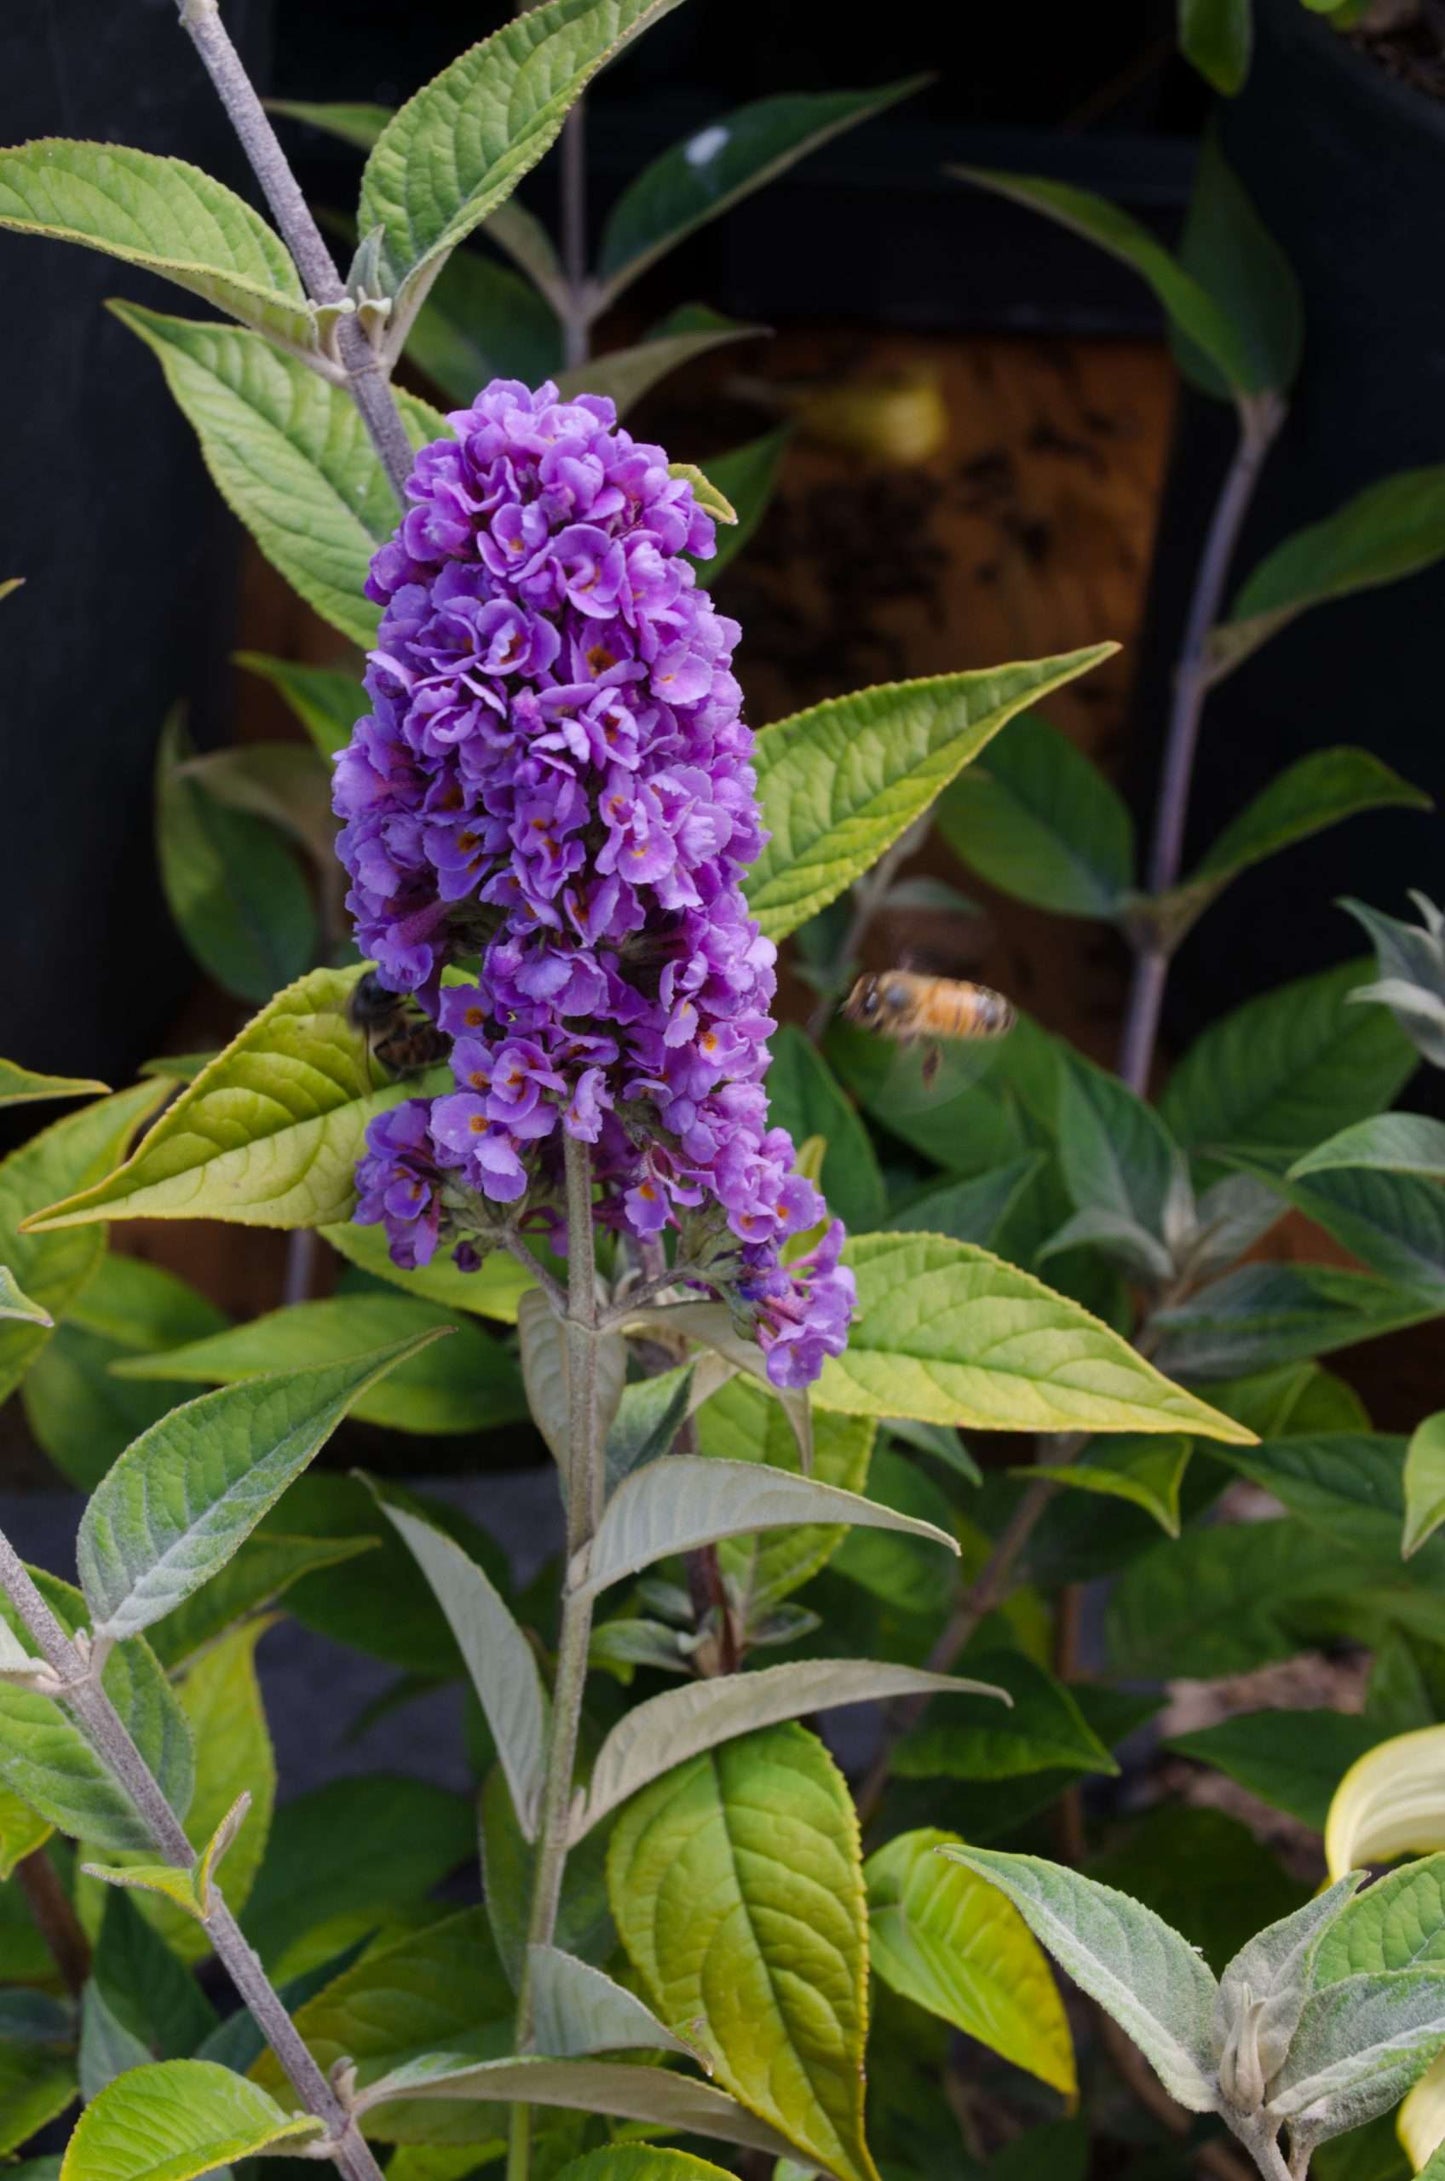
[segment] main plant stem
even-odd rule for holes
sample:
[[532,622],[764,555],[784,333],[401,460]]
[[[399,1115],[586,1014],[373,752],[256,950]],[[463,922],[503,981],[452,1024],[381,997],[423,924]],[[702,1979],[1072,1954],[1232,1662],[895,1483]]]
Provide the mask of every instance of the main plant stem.
[[[133,1804],[158,1852],[170,1865],[191,1870],[198,1858],[178,1818],[91,1667],[91,1662],[59,1623],[10,1542],[0,1532],[0,1583],[41,1655],[62,1684],[62,1698],[91,1745]],[[306,2046],[264,1970],[228,1908],[220,1899],[203,1924],[216,1954],[284,2070],[305,2110],[323,2123],[333,2159],[348,2181],[381,2181],[380,2169],[340,2098]]]
[[[312,301],[319,305],[349,305],[346,288],[240,56],[220,16],[218,0],[181,0],[181,19],[224,106]],[[341,310],[336,321],[336,354],[345,373],[346,386],[366,426],[374,448],[402,505],[413,454],[381,360],[353,309]]]
[[[1239,437],[1206,533],[1176,667],[1148,872],[1148,890],[1156,899],[1170,890],[1179,877],[1203,708],[1212,679],[1208,640],[1217,620],[1238,538],[1266,456],[1284,420],[1285,406],[1278,396],[1268,393],[1239,400]],[[1119,1074],[1137,1095],[1147,1094],[1173,945],[1167,935],[1155,929],[1138,946],[1121,1044]]]
[[[587,1145],[564,1135],[568,1249],[568,1291],[563,1323],[569,1407],[569,1455],[567,1467],[567,1579],[564,1587],[548,1746],[534,1861],[532,1899],[518,1995],[515,2048],[519,2054],[531,2049],[534,2031],[530,1948],[550,1946],[554,1937],[567,1856],[575,1769],[592,1621],[592,1597],[578,1587],[583,1578],[576,1559],[593,1538],[602,1513],[606,1472],[597,1435],[597,1368],[598,1302],[594,1247],[591,1159]],[[507,2181],[527,2181],[530,2156],[530,2109],[522,2103],[512,2105]]]

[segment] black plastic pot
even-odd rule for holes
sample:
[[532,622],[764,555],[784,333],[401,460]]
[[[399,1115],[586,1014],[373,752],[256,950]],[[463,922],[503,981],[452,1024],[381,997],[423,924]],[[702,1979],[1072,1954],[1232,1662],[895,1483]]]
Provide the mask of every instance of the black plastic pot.
[[[2,1050],[36,1067],[123,1080],[158,1038],[195,977],[158,892],[149,816],[155,743],[168,706],[189,698],[199,740],[214,739],[230,676],[224,662],[234,586],[237,533],[204,474],[191,432],[169,397],[154,357],[103,308],[112,294],[202,317],[193,300],[84,249],[0,233],[0,293],[4,293],[4,429],[0,433],[0,577],[24,576],[25,588],[0,604],[0,646],[5,686],[0,771],[5,850],[0,861]],[[184,156],[246,189],[235,141],[168,0],[12,0],[0,15],[0,144],[52,134],[106,140]],[[232,0],[226,16],[253,68],[265,63],[269,0]]]
[[[1286,427],[1269,461],[1236,559],[1235,584],[1275,544],[1386,473],[1445,460],[1445,293],[1437,273],[1445,251],[1445,107],[1396,82],[1294,0],[1257,0],[1258,46],[1247,91],[1219,114],[1224,150],[1300,276],[1306,307],[1305,358]],[[1436,795],[1445,793],[1439,653],[1445,620],[1445,563],[1408,580],[1301,616],[1210,698],[1189,836],[1191,858],[1282,767],[1322,744],[1361,743]],[[1185,944],[1173,980],[1165,1031],[1176,1046],[1232,1001],[1345,956],[1361,935],[1331,905],[1345,891],[1402,914],[1406,887],[1445,890],[1440,819],[1392,813],[1358,818],[1240,879]],[[1149,805],[1172,668],[1206,514],[1233,442],[1232,415],[1219,404],[1185,396],[1163,514],[1134,724],[1141,809]]]

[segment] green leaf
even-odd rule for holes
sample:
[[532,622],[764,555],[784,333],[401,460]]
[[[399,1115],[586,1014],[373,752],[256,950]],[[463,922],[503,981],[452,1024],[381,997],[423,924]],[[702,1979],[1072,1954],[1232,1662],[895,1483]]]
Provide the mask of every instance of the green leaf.
[[665,2132],[708,2135],[780,2158],[790,2155],[789,2140],[724,2092],[669,2070],[642,2065],[591,2060],[565,2061],[531,2057],[469,2062],[453,2053],[434,2053],[398,2069],[393,2075],[363,2091],[358,2106],[369,2116],[380,2108],[385,2116],[382,2123],[370,2122],[370,2132],[387,2137],[393,2124],[385,2109],[398,2098],[413,2106],[420,2100],[504,2101],[607,2115],[662,2128]]
[[892,1226],[899,1231],[932,1233],[962,1242],[991,1248],[1001,1226],[1029,1183],[1039,1174],[1046,1162],[1046,1154],[1039,1152],[1011,1161],[975,1179],[947,1184],[909,1202],[892,1213]]
[[[824,1566],[849,1533],[844,1525],[805,1525],[795,1528],[769,1530],[722,1542],[718,1549],[723,1571],[736,1586],[746,1624],[760,1620]],[[742,1377],[735,1377],[704,1403],[697,1415],[698,1444],[704,1456],[762,1463],[774,1469],[799,1473],[798,1445],[778,1403]],[[820,1412],[814,1418],[813,1480],[859,1494],[866,1486],[876,1427],[873,1421]]]
[[1445,1310],[1445,1194],[1436,1183],[1408,1174],[1362,1168],[1341,1168],[1285,1179],[1272,1175],[1267,1164],[1240,1161],[1257,1172],[1298,1209],[1344,1243],[1354,1256],[1405,1291],[1413,1291],[1425,1302]]
[[1306,1362],[1289,1364],[1210,1387],[1216,1404],[1254,1430],[1259,1438],[1280,1436],[1293,1431],[1369,1428],[1369,1418],[1355,1390],[1319,1365]]
[[1190,1458],[1191,1442],[1185,1438],[1105,1434],[1090,1441],[1087,1460],[1038,1466],[1027,1474],[1046,1476],[1057,1487],[1123,1499],[1143,1508],[1171,1538],[1180,1533],[1179,1489]]
[[411,1294],[438,1302],[453,1310],[468,1311],[507,1324],[516,1324],[520,1298],[534,1284],[525,1268],[507,1252],[491,1251],[475,1273],[463,1273],[444,1257],[415,1272],[404,1271],[392,1264],[383,1227],[347,1224],[323,1226],[324,1239],[350,1264]]
[[332,768],[315,749],[292,740],[249,742],[215,749],[187,759],[181,770],[182,781],[195,787],[228,812],[263,821],[296,843],[323,877],[329,878],[336,868],[335,847],[338,823],[331,810]]
[[448,1339],[429,1344],[357,1397],[353,1412],[362,1420],[417,1433],[455,1434],[472,1432],[525,1417],[526,1407],[517,1370],[509,1354],[475,1323],[418,1298],[382,1293],[291,1305],[205,1339],[119,1364],[115,1374],[124,1379],[154,1378],[232,1384],[269,1372],[338,1364],[431,1331],[447,1330]]
[[[332,1540],[354,1548],[358,1540],[370,1541],[373,1549],[363,1561],[344,1561],[299,1581],[288,1595],[287,1612],[317,1633],[381,1659],[407,1675],[431,1682],[457,1675],[458,1659],[454,1638],[423,1574],[359,1475],[345,1476],[313,1466],[284,1496],[258,1534]],[[504,1590],[510,1581],[506,1556],[481,1528],[443,1500],[421,1502],[427,1518],[458,1540]],[[387,1599],[386,1615],[376,1614],[376,1597]]]
[[1206,2112],[1215,2105],[1214,2061],[1211,2029],[1216,1980],[1191,1946],[1155,1913],[1127,1896],[1067,1868],[1034,1857],[952,1845],[942,1852],[999,1888],[1014,1905],[1039,1940],[1081,1988],[1121,2024],[1174,2097],[1189,2111]]
[[707,125],[660,156],[630,183],[611,211],[601,241],[599,265],[603,299],[609,303],[651,264],[691,233],[846,129],[855,127],[925,85],[927,77],[911,77],[878,90],[778,96],[755,101]]
[[1069,739],[1034,713],[1023,713],[995,740],[988,754],[963,773],[940,798],[936,822],[944,838],[963,863],[1005,893],[1060,914],[1105,918],[1115,916],[1134,881],[1134,827],[1128,808],[1110,782]]
[[219,1865],[250,1809],[250,1796],[244,1793],[227,1813],[213,1835],[202,1844],[199,1861],[190,1868],[158,1863],[83,1864],[84,1876],[153,1898],[147,1904],[153,1911],[158,1903],[183,1913],[185,1917],[200,1923],[214,1912],[217,1900],[213,1882]]
[[1351,1006],[1347,996],[1362,981],[1363,965],[1351,963],[1301,979],[1255,998],[1204,1031],[1174,1071],[1159,1102],[1160,1115],[1176,1139],[1192,1150],[1223,1145],[1282,1148],[1299,1151],[1389,1104],[1414,1069],[1414,1050],[1385,1013]]
[[1179,42],[1183,54],[1217,91],[1231,98],[1242,89],[1249,73],[1253,32],[1252,0],[1179,0]]
[[238,1622],[276,1602],[296,1584],[320,1570],[331,1568],[376,1549],[377,1539],[363,1535],[351,1538],[291,1536],[263,1528],[246,1541],[222,1571],[152,1628],[149,1640],[166,1668],[174,1668],[215,1642]]
[[[363,1035],[348,1019],[348,1001],[359,970],[315,969],[274,998],[176,1099],[130,1161],[97,1186],[81,1187],[33,1222],[35,1231],[49,1232],[113,1217],[210,1218],[261,1226],[325,1226],[348,1217],[354,1202],[354,1170],[370,1119],[422,1083],[381,1083]],[[143,1086],[154,1104],[166,1087],[153,1083]]]
[[816,1134],[828,1143],[820,1183],[830,1208],[852,1232],[879,1226],[887,1208],[884,1184],[870,1140],[856,1110],[814,1046],[798,1028],[784,1024],[771,1041],[772,1061],[766,1081],[772,1125],[786,1128],[798,1145]]
[[292,119],[320,130],[363,150],[369,150],[391,118],[393,109],[379,104],[360,102],[310,102],[270,99],[265,102],[270,113]]
[[609,1890],[617,1926],[650,1999],[666,2022],[699,2025],[722,2085],[841,2181],[873,2181],[863,2130],[863,2061],[867,2014],[867,1928],[856,1820],[844,1781],[821,1744],[797,1726],[783,1726],[734,1742],[682,1765],[634,1799],[616,1825],[609,1854]]
[[1346,746],[1313,751],[1278,775],[1220,834],[1193,873],[1175,891],[1187,901],[1190,920],[1238,874],[1292,844],[1362,811],[1388,807],[1433,808],[1431,798],[1366,751]]
[[111,2081],[132,2068],[149,2065],[155,2056],[149,2045],[127,2028],[112,2011],[98,1983],[92,1978],[86,1981],[81,1997],[81,2025],[78,2056],[78,2070],[82,2100],[89,2105]]
[[993,1429],[1188,1431],[1205,1437],[1238,1440],[1250,1437],[1244,1429],[1165,1380],[1122,1339],[1069,1300],[983,1251],[939,1237],[883,1234],[850,1240],[844,1255],[858,1282],[858,1308],[846,1352],[826,1364],[813,1396],[820,1407]]
[[1254,1263],[1207,1284],[1185,1302],[1157,1312],[1153,1321],[1158,1339],[1155,1355],[1161,1370],[1194,1380],[1229,1378],[1348,1347],[1436,1314],[1433,1302],[1370,1275],[1320,1265]]
[[243,999],[263,1000],[302,973],[315,953],[317,930],[310,894],[292,853],[269,821],[222,803],[190,768],[191,750],[180,711],[171,712],[158,745],[156,781],[156,835],[161,878],[171,916],[192,954],[220,985]]
[[1135,1556],[1115,1586],[1108,1615],[1108,1653],[1116,1673],[1155,1681],[1173,1676],[1211,1677],[1242,1672],[1295,1655],[1302,1646],[1289,1621],[1301,1606],[1335,1599],[1353,1583],[1362,1585],[1372,1577],[1372,1562],[1300,1520],[1287,1519],[1186,1530],[1178,1541],[1164,1541]]
[[428,270],[499,206],[558,136],[569,108],[599,69],[675,4],[677,0],[548,0],[461,55],[391,117],[374,144],[363,177],[357,224],[362,242],[379,229],[384,278],[400,309],[425,286]]
[[[1191,200],[1179,249],[1179,265],[1207,291],[1234,329],[1249,366],[1248,392],[1288,390],[1298,372],[1304,332],[1304,310],[1300,284],[1288,259],[1264,225],[1252,201],[1221,154],[1217,133],[1211,126],[1202,140]],[[1173,350],[1185,376],[1205,393],[1223,399],[1233,390],[1228,376],[1193,344],[1177,322],[1171,327]]]
[[1104,644],[1037,662],[877,687],[815,706],[763,730],[755,757],[763,822],[771,837],[750,873],[749,903],[767,936],[779,940],[845,890],[920,816],[949,782],[1017,712],[1110,656],[1117,646]]
[[[1216,1809],[1160,1804],[1115,1833],[1106,1850],[1092,1859],[1089,1874],[1098,1881],[1124,1889],[1186,1938],[1210,1969],[1223,1971],[1265,1926],[1294,1913],[1307,1903],[1306,1888],[1287,1877],[1275,1855],[1237,1820]],[[1222,1993],[1216,2002],[1216,2026],[1227,2008]],[[1208,1870],[1211,1882],[1201,1886],[1199,1872]]]
[[54,1329],[54,1321],[49,1313],[26,1296],[7,1266],[0,1265],[0,1319],[17,1321],[49,1330]]
[[1410,1437],[1404,1468],[1405,1519],[1402,1546],[1403,1557],[1413,1556],[1445,1519],[1445,1410],[1424,1419]]
[[1436,1854],[1384,1875],[1351,1900],[1322,1936],[1312,1962],[1313,1981],[1320,1987],[1355,1974],[1389,1972],[1445,1964],[1445,1857]]
[[76,1550],[81,1579],[99,1637],[124,1638],[160,1618],[217,1572],[316,1454],[365,1387],[438,1334],[431,1329],[391,1347],[327,1367],[276,1374],[198,1397],[161,1420],[124,1454],[95,1491],[82,1519]]
[[[66,2110],[77,2094],[75,2062],[65,2053],[43,2046],[6,2043],[0,2044],[0,2155],[9,2155],[30,2141],[40,2130]],[[24,2175],[24,2165],[13,2170],[18,2175]]]
[[[276,1766],[255,1665],[255,1648],[271,1622],[256,1619],[223,1635],[187,1668],[179,1693],[196,1750],[196,1783],[186,1830],[201,1859],[197,1869],[197,1892],[204,1903],[218,1857],[224,1855],[224,1898],[234,1914],[244,1910],[263,1860],[275,1802]],[[161,1931],[184,1960],[200,1959],[209,1949],[203,1933],[180,1917],[167,1915],[159,1904],[148,1904]]]
[[1107,1748],[1091,1730],[1067,1688],[1022,1652],[999,1649],[970,1654],[968,1663],[985,1681],[1000,1684],[1012,1701],[1007,1711],[970,1697],[905,1734],[894,1753],[894,1769],[900,1777],[999,1780],[1048,1769],[1114,1774],[1119,1770]]
[[772,497],[791,432],[786,426],[709,459],[706,473],[736,512],[736,523],[718,530],[713,557],[693,561],[699,584],[709,588],[752,538]]
[[536,2051],[548,2057],[571,2058],[597,2052],[626,2049],[670,2050],[697,2059],[694,2049],[667,2029],[641,2000],[598,1969],[553,1946],[534,1945],[528,1948]]
[[62,2181],[187,2181],[239,2159],[315,2138],[325,2131],[312,2116],[288,2117],[263,2090],[216,2063],[178,2059],[130,2071],[114,2080],[85,2110],[68,2145],[62,2166]]
[[556,375],[562,356],[561,332],[551,306],[530,282],[486,255],[458,249],[445,261],[406,338],[407,357],[455,403],[469,406],[479,390],[496,377],[515,377],[532,387]]
[[1114,1076],[1072,1053],[1060,1074],[1057,1151],[1062,1174],[1075,1206],[1080,1212],[1103,1211],[1133,1223],[1163,1245],[1179,1177],[1180,1154],[1159,1116]]
[[[129,1797],[56,1702],[30,1689],[0,1682],[0,1783],[60,1830],[96,1847],[153,1850],[150,1834]],[[191,1798],[195,1770],[187,1721],[153,1654],[142,1641],[117,1646],[105,1664],[101,1683],[177,1814],[184,1817]],[[69,1635],[87,1624],[86,1603],[78,1590],[39,1570],[30,1571],[43,1596]],[[16,1637],[22,1633],[18,1615],[7,1599],[0,1599],[0,1618]]]
[[111,2011],[123,2025],[165,2059],[189,2057],[218,2030],[218,2017],[195,1979],[139,1911],[131,1895],[112,1889],[100,1901],[99,1930],[94,1949],[93,1972]]
[[308,733],[319,755],[327,761],[349,742],[355,722],[367,708],[367,698],[359,680],[352,674],[336,669],[305,665],[250,651],[232,653],[233,662],[270,683],[279,692]]
[[1445,1979],[1432,1972],[1406,1971],[1346,1977],[1308,1997],[1283,2067],[1269,2087],[1270,2111],[1292,2121],[1292,2145],[1317,2143],[1359,2125],[1394,2106],[1423,2073],[1445,2041]]
[[[688,1759],[756,1730],[815,1712],[858,1703],[939,1695],[974,1700],[974,1709],[987,1712],[1010,1700],[1007,1691],[988,1683],[873,1661],[825,1659],[787,1663],[769,1668],[701,1679],[667,1691],[631,1709],[609,1734],[596,1757],[584,1807],[574,1819],[571,1837],[581,1839],[600,1819],[651,1782]],[[998,1655],[991,1655],[987,1664],[1007,1680]]]
[[[535,1875],[535,1852],[521,1835],[503,1772],[494,1765],[483,1785],[479,1806],[483,1891],[493,1936],[514,1990],[520,1983],[526,1957],[528,1920]],[[554,1943],[565,1951],[593,1963],[613,1961],[618,1946],[607,1898],[605,1866],[610,1827],[600,1827],[569,1853],[561,1888]]]
[[683,2152],[618,2142],[569,2163],[557,2177],[557,2181],[727,2181],[723,2169]]
[[[275,1976],[282,1979],[335,1953],[334,1944],[303,1962],[301,1943],[311,1934],[348,1919],[350,1925],[340,1943],[373,1930],[389,1909],[420,1900],[475,1852],[475,1818],[469,1799],[416,1779],[371,1775],[332,1782],[286,1802],[275,1815],[263,1865],[244,1915],[245,1932]],[[339,1840],[345,1840],[346,1855],[336,1853]]]
[[[482,2057],[495,2052],[510,2032],[515,2003],[481,1908],[473,1907],[362,1957],[298,2010],[295,2025],[324,2070],[345,2057],[355,2061],[361,2083],[370,2084],[420,2054],[440,2050]],[[273,2053],[267,2052],[252,2069],[252,2079],[290,2105],[296,2097]],[[405,2107],[397,2107],[380,2123],[369,2121],[368,2130],[391,2142],[420,2139]],[[455,2117],[471,2127],[452,2140],[474,2140],[497,2132],[479,2116],[462,2112]],[[428,2139],[424,2121],[420,2140]]]
[[1254,1795],[1314,1830],[1322,1831],[1332,1797],[1345,1771],[1379,1739],[1377,1731],[1358,1717],[1327,1710],[1259,1710],[1228,1718],[1213,1726],[1170,1736],[1167,1745],[1178,1753],[1214,1767]]
[[1396,1551],[1403,1508],[1402,1487],[1403,1440],[1393,1435],[1340,1431],[1278,1437],[1255,1447],[1211,1451],[1282,1502],[1290,1512],[1323,1527],[1345,1544],[1392,1559]]
[[[586,392],[613,400],[620,417],[630,410],[653,386],[698,357],[721,346],[756,337],[766,328],[724,321],[718,325],[654,337],[633,346],[608,352],[557,375],[559,393],[568,400]],[[705,511],[724,524],[737,519],[720,490],[704,479],[711,492],[695,489],[695,495]],[[693,473],[693,465],[671,465],[673,475]]]
[[1105,198],[1045,178],[952,166],[946,170],[959,179],[985,187],[1056,220],[1130,266],[1146,282],[1165,311],[1172,330],[1207,358],[1237,396],[1262,392],[1270,382],[1261,375],[1253,341],[1215,296],[1141,224]]
[[[114,1169],[136,1127],[166,1096],[165,1085],[143,1082],[65,1117],[22,1144],[0,1163],[0,1257],[27,1296],[54,1321],[60,1321],[89,1279],[94,1277],[105,1255],[104,1238],[97,1233],[36,1237],[22,1231],[24,1222],[58,1194],[91,1187]],[[12,1392],[53,1335],[42,1325],[0,1321],[0,1399]]]
[[931,1524],[901,1515],[862,1496],[752,1462],[679,1455],[632,1473],[613,1495],[589,1546],[579,1556],[580,1587],[591,1596],[658,1559],[724,1538],[780,1526],[820,1522],[870,1525],[927,1538],[956,1552],[956,1542]]
[[[883,1605],[905,1615],[945,1615],[955,1601],[958,1585],[958,1565],[916,1538],[898,1532],[860,1529],[849,1531],[832,1562],[837,1572],[878,1599]],[[873,1453],[868,1484],[869,1498],[902,1514],[930,1523],[942,1532],[956,1531],[952,1503],[933,1477],[911,1457],[886,1442]]]
[[544,1781],[550,1709],[530,1643],[486,1573],[454,1541],[400,1502],[377,1490],[377,1501],[413,1554],[436,1595],[454,1635],[495,1742],[525,1839],[535,1838]]
[[20,1862],[43,1846],[53,1830],[48,1820],[7,1790],[0,1788],[0,1885],[11,1878]]
[[276,233],[247,203],[211,176],[184,161],[120,145],[47,138],[0,152],[0,227],[85,245],[172,281],[293,350],[309,355],[318,348],[317,320],[288,251]]
[[[365,649],[374,641],[378,609],[364,598],[364,583],[371,558],[397,522],[397,501],[349,395],[255,333],[164,316],[129,303],[112,303],[115,314],[157,354],[172,393],[200,438],[202,455],[220,493],[282,576],[321,616]],[[400,393],[397,402],[414,447],[445,435],[444,420],[413,397]]]
[[1320,604],[1402,579],[1434,564],[1445,552],[1445,464],[1396,473],[1371,485],[1320,522],[1303,529],[1274,549],[1250,574],[1233,601],[1227,620],[1212,632],[1211,644],[1216,670],[1232,668],[1300,614]]
[[1387,1006],[1398,1025],[1432,1066],[1445,1066],[1445,916],[1425,894],[1413,889],[1410,897],[1421,913],[1423,922],[1416,926],[1388,916],[1348,897],[1338,904],[1361,924],[1374,945],[1379,979],[1354,991],[1352,999]]
[[95,1079],[80,1079],[51,1075],[28,1069],[8,1060],[0,1060],[0,1107],[39,1101],[106,1094],[109,1087]]
[[1054,1978],[1021,1916],[995,1887],[957,1865],[946,1866],[935,1850],[958,1842],[955,1834],[927,1829],[901,1834],[865,1862],[872,1969],[891,1989],[945,2020],[1072,2099],[1078,2090],[1070,2029]]
[[1435,1181],[1445,1180],[1445,1123],[1426,1116],[1393,1112],[1378,1114],[1347,1127],[1303,1155],[1289,1171],[1289,1178],[1340,1168],[1363,1168],[1392,1173],[1419,1175]]

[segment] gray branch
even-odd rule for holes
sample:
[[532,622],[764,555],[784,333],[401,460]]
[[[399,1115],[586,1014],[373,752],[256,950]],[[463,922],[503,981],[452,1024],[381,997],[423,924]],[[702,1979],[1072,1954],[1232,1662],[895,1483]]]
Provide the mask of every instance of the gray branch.
[[[93,1749],[132,1802],[162,1859],[179,1869],[192,1870],[198,1859],[183,1827],[92,1669],[93,1663],[62,1627],[11,1544],[0,1532],[0,1583],[42,1656],[62,1684],[62,1697]],[[217,1894],[216,1905],[203,1924],[216,1953],[291,2082],[305,2110],[323,2123],[331,2157],[348,2181],[381,2181],[381,2171],[349,2112],[307,2048],[263,1968],[229,1910]]]
[[399,502],[405,505],[405,487],[412,465],[412,450],[380,356],[351,306],[346,288],[269,119],[219,13],[218,0],[181,0],[181,19],[229,117],[311,299],[317,305],[346,306],[337,317],[335,342],[348,387]]

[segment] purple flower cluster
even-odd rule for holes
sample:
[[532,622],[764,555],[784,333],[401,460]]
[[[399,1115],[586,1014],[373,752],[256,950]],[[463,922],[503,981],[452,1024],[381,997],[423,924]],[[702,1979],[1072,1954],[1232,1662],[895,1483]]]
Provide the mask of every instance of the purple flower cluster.
[[385,1223],[394,1260],[415,1267],[446,1242],[470,1265],[488,1216],[478,1199],[557,1225],[563,1133],[592,1145],[601,1221],[643,1243],[677,1229],[677,1261],[697,1269],[757,1334],[778,1385],[804,1385],[844,1346],[854,1293],[835,1222],[810,1255],[783,1267],[782,1245],[826,1219],[822,1197],[796,1169],[788,1134],[768,1127],[765,1091],[775,951],[748,915],[740,878],[762,845],[747,730],[730,664],[737,626],[716,612],[685,557],[713,551],[713,524],[661,451],[616,428],[611,402],[498,380],[449,421],[456,435],[418,454],[400,531],[374,558],[368,594],[385,609],[365,680],[372,707],[337,762],[335,801],[358,941],[391,989],[413,993],[452,1040],[453,1093],[397,1106],[372,1124],[360,1170],[358,1219]]

